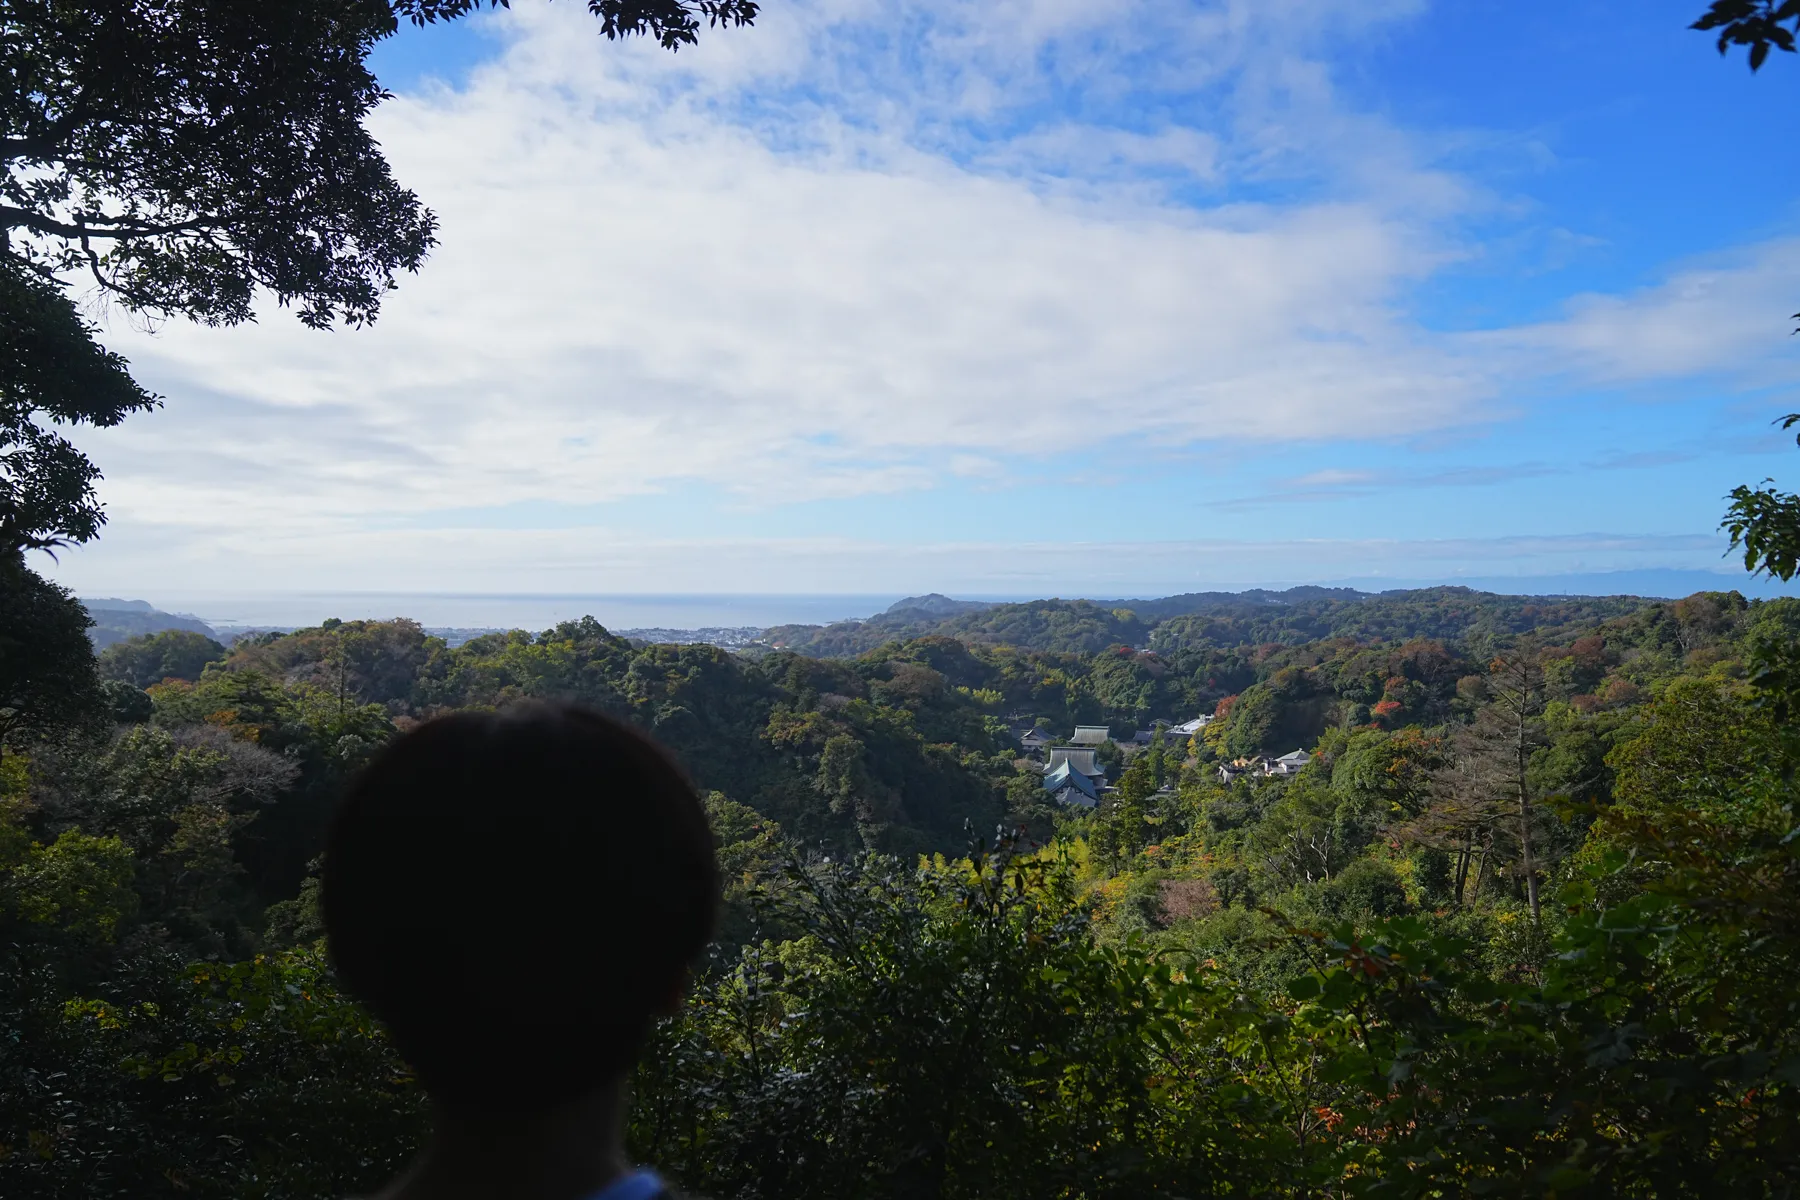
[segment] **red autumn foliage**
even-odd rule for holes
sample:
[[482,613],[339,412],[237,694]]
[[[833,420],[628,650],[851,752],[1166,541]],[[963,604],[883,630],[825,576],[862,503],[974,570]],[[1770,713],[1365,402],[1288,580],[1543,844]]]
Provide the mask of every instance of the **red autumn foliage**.
[[1158,904],[1163,922],[1168,923],[1205,916],[1217,911],[1219,906],[1216,892],[1210,882],[1202,879],[1172,879],[1163,881],[1159,886]]
[[1643,697],[1642,689],[1630,681],[1622,678],[1614,677],[1606,682],[1599,692],[1599,696],[1608,706],[1617,707],[1638,703]]

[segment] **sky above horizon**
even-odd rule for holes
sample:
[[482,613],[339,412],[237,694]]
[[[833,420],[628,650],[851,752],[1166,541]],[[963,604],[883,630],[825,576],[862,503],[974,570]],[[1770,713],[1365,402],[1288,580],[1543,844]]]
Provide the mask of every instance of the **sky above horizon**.
[[1770,421],[1799,405],[1800,244],[1787,128],[1800,62],[1780,54],[1756,76],[1687,28],[1704,1],[1384,0],[770,0],[755,28],[707,33],[689,50],[606,42],[580,4],[519,0],[514,10],[396,36],[372,60],[393,95],[371,121],[398,174],[441,218],[441,246],[367,329],[314,333],[272,306],[251,327],[138,329],[113,313],[105,336],[167,407],[79,439],[101,464],[111,521],[100,540],[40,565],[82,593],[166,598],[293,591],[966,593],[1126,596],[1269,584],[1590,576],[1618,571],[1731,571],[1717,527],[1729,488],[1770,475],[1793,487],[1800,451]]

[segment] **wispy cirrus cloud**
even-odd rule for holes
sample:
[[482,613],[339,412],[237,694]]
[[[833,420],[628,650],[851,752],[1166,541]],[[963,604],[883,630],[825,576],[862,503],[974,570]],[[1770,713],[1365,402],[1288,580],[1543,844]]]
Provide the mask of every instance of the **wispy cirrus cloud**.
[[1794,325],[1788,315],[1800,301],[1800,238],[1777,238],[1676,266],[1660,282],[1620,294],[1583,294],[1571,298],[1557,320],[1475,336],[1476,343],[1492,350],[1519,375],[1561,372],[1604,383],[1625,383],[1720,373],[1746,383],[1795,382],[1793,359],[1783,341]]
[[1477,488],[1498,487],[1522,481],[1619,471],[1647,470],[1695,460],[1700,455],[1695,450],[1662,450],[1607,455],[1584,461],[1560,463],[1526,462],[1462,466],[1442,469],[1414,470],[1328,468],[1272,482],[1260,492],[1213,502],[1210,507],[1226,511],[1247,511],[1274,505],[1326,502],[1387,494],[1451,488]]

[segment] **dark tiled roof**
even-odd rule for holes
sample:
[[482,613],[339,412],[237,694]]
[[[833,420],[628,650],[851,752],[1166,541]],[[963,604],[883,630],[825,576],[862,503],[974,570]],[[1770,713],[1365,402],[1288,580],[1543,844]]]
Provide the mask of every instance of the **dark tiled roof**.
[[1046,775],[1044,785],[1047,791],[1059,792],[1072,786],[1091,798],[1097,799],[1098,789],[1091,778],[1071,766],[1068,762],[1064,762]]
[[1050,750],[1047,771],[1054,771],[1061,765],[1067,763],[1072,765],[1074,769],[1090,777],[1102,776],[1105,772],[1095,761],[1095,752],[1092,748],[1072,747],[1058,747]]

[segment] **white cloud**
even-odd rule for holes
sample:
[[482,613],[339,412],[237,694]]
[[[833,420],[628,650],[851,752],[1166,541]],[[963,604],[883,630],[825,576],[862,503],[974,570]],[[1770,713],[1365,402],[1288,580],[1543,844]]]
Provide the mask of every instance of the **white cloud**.
[[1280,481],[1282,486],[1289,489],[1326,488],[1337,488],[1369,485],[1381,481],[1380,473],[1372,471],[1329,468],[1308,473],[1288,480]]
[[1772,355],[1771,349],[1783,351],[1794,322],[1787,316],[1800,301],[1800,238],[1785,238],[1754,245],[1707,261],[1683,265],[1657,284],[1622,295],[1588,294],[1571,299],[1559,321],[1493,334],[1490,341],[1524,355],[1548,359],[1559,366],[1605,382],[1689,376],[1709,371],[1730,370],[1761,380],[1794,380],[1791,354]]
[[[1184,160],[1207,173],[1213,135],[1185,128],[1150,134],[1060,125],[1018,143],[1098,147],[1088,196],[1048,195],[1029,177],[966,168],[843,121],[883,102],[880,89],[864,89],[827,116],[802,113],[788,133],[814,135],[803,152],[780,148],[745,93],[728,93],[756,60],[724,37],[726,71],[607,46],[561,10],[529,8],[515,20],[519,41],[466,90],[394,100],[376,123],[399,173],[442,214],[443,246],[370,330],[317,335],[274,313],[256,327],[224,332],[171,325],[152,338],[118,336],[143,375],[175,400],[168,412],[107,437],[115,504],[164,519],[230,501],[266,520],[536,498],[601,501],[685,480],[707,480],[773,500],[917,486],[934,478],[947,454],[1044,453],[1103,428],[1110,434],[1273,439],[1409,432],[1465,420],[1482,383],[1420,337],[1391,306],[1398,288],[1431,267],[1430,239],[1365,197],[1197,211],[1108,183],[1113,169]],[[1090,6],[952,6],[931,44],[969,76],[1011,82],[1036,70],[1029,49],[1094,23]],[[256,495],[201,465],[223,442],[279,488]],[[800,53],[810,69],[830,52],[776,25],[774,64]],[[334,451],[322,455],[304,431],[323,424]],[[822,26],[845,6],[808,10]],[[1235,7],[1212,22],[1250,23]]]
[[[512,43],[462,91],[435,90],[386,104],[374,124],[399,174],[441,213],[443,245],[371,329],[319,335],[274,312],[252,328],[113,335],[169,409],[90,436],[118,524],[95,554],[126,556],[128,538],[206,539],[194,562],[236,561],[279,573],[292,561],[328,570],[321,535],[350,571],[404,575],[420,554],[457,568],[482,538],[369,532],[367,517],[546,500],[582,505],[699,483],[769,503],[923,488],[946,476],[1112,437],[1260,442],[1407,437],[1493,418],[1511,385],[1567,370],[1602,376],[1700,371],[1730,364],[1750,343],[1731,317],[1800,281],[1800,251],[1692,273],[1643,295],[1582,300],[1566,320],[1510,334],[1444,336],[1409,312],[1408,289],[1460,254],[1453,218],[1486,199],[1423,159],[1403,132],[1342,107],[1312,49],[1416,9],[1416,3],[1135,0],[1115,7],[1065,0],[877,4],[868,0],[772,5],[759,29],[714,36],[681,56],[602,42],[578,6],[524,5],[501,22]],[[603,551],[595,533],[581,547],[547,534],[540,553],[573,569]],[[1287,200],[1242,203],[1236,185],[1277,181]],[[516,533],[498,538],[494,551],[540,544]]]

